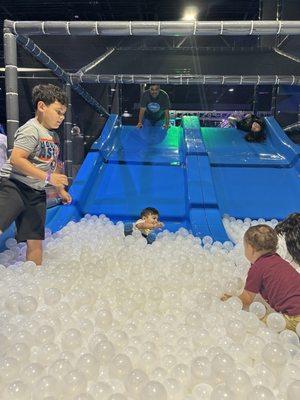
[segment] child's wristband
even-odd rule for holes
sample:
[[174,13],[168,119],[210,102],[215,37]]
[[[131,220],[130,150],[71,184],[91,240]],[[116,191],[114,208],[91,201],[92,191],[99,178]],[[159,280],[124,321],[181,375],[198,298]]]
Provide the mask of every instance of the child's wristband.
[[45,185],[48,185],[46,184],[50,183],[51,177],[51,171],[48,171],[46,177],[45,181]]

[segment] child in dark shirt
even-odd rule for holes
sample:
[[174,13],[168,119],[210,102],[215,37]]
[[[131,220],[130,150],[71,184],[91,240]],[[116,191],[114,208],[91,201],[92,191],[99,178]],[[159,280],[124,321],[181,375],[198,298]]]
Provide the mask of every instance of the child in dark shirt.
[[280,242],[284,241],[285,246],[288,253],[288,261],[292,263],[296,268],[300,266],[300,213],[292,213],[286,218],[282,221],[277,224],[275,228],[276,233],[279,235],[279,240]]
[[[281,258],[276,252],[278,242],[278,238],[275,230],[268,226],[263,224],[250,227],[246,232],[244,236],[244,250],[246,258],[251,262],[251,266],[248,272],[245,287],[242,293],[239,297],[242,301],[244,306],[249,306],[252,302],[256,294],[260,293],[266,302],[276,311],[282,314],[286,321],[286,327],[295,331],[297,325],[300,321],[300,274],[286,261]],[[221,300],[227,300],[230,296],[225,294]]]
[[234,116],[229,116],[228,120],[232,126],[233,124],[236,128],[248,132],[245,136],[245,140],[249,142],[261,142],[266,139],[266,135],[264,131],[265,125],[264,121],[260,118],[252,114],[248,114],[241,118]]

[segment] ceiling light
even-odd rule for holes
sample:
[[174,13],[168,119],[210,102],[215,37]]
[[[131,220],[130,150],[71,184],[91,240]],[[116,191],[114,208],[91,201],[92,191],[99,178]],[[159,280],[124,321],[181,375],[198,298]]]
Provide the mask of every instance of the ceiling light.
[[182,20],[188,21],[192,21],[196,20],[199,12],[199,9],[197,7],[193,6],[189,6],[185,8]]
[[231,88],[227,91],[232,92],[234,91],[234,88]]

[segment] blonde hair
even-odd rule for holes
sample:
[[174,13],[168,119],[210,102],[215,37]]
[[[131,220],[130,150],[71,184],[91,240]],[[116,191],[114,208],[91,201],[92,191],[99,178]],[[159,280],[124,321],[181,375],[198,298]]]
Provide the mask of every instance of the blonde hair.
[[278,237],[274,229],[267,225],[262,224],[250,227],[245,233],[244,237],[244,241],[249,244],[257,251],[261,251],[275,253],[277,249],[278,241]]

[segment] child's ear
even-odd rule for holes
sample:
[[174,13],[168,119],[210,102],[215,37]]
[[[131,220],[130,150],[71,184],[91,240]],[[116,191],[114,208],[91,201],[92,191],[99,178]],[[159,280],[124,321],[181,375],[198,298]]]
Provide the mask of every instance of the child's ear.
[[37,106],[37,110],[39,111],[43,111],[41,112],[45,111],[46,107],[46,104],[42,101],[38,101]]

